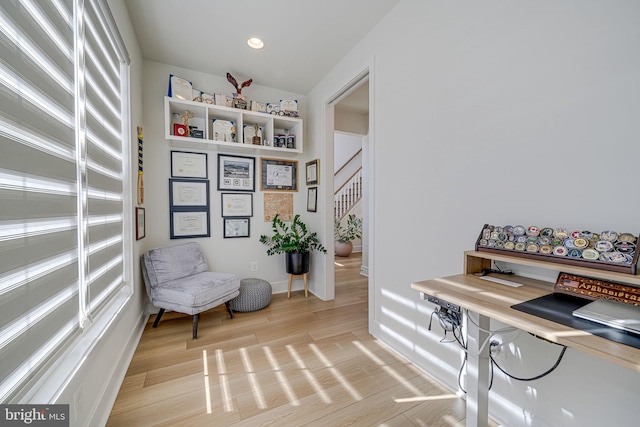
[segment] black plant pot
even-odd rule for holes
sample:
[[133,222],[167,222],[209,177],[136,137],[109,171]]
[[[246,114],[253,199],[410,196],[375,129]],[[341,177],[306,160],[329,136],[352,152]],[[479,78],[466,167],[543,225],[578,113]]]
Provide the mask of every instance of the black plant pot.
[[304,253],[286,253],[286,272],[289,274],[293,274],[297,275],[304,274],[309,272],[310,259],[310,255],[309,251]]

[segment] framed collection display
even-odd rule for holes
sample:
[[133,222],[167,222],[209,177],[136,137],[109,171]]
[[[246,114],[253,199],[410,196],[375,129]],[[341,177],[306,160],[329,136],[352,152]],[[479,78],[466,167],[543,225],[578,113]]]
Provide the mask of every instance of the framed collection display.
[[146,227],[145,208],[135,207],[136,221],[136,225],[135,230],[136,240],[139,240],[145,237],[146,233]]
[[309,189],[308,187],[307,202],[307,211],[310,212],[316,212],[317,210],[317,187],[310,187]]
[[209,180],[187,179],[183,179],[171,178],[169,182],[170,218],[170,239],[202,237],[210,237]]
[[176,151],[171,151],[171,178],[193,178],[206,179],[208,178],[207,155],[206,153],[200,153]]
[[306,163],[306,185],[319,185],[319,158],[314,160]]
[[222,154],[218,154],[218,182],[217,189],[220,191],[228,190],[233,191],[246,191],[251,192],[255,191],[255,158],[251,157],[239,156]]
[[282,191],[297,191],[297,161],[280,159],[266,158],[261,158],[261,190]]
[[240,194],[236,193],[221,193],[221,201],[222,217],[249,217],[253,216],[253,194],[249,193]]
[[223,218],[224,224],[224,233],[223,238],[231,238],[250,237],[250,218]]

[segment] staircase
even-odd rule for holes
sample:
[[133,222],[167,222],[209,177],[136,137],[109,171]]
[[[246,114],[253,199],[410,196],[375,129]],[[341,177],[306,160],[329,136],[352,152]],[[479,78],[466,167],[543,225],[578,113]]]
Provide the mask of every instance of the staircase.
[[360,167],[334,194],[334,217],[339,220],[340,220],[352,209],[355,204],[359,202],[362,197],[362,168]]

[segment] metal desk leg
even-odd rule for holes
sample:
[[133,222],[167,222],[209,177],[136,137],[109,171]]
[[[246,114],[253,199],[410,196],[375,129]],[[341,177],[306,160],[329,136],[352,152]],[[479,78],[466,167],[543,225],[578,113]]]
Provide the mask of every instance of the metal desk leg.
[[489,356],[490,347],[487,343],[482,351],[478,356],[480,348],[487,338],[489,334],[479,329],[489,330],[490,324],[490,320],[488,316],[478,315],[478,324],[480,328],[472,322],[467,321],[467,345],[469,354],[467,362],[467,389],[466,412],[466,427],[487,427],[488,423],[488,405],[489,369],[490,365]]

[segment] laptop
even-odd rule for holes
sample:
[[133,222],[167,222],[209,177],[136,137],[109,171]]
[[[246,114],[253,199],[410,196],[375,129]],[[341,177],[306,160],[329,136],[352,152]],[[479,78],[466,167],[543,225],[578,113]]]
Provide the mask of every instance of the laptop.
[[577,317],[595,322],[636,334],[640,334],[640,306],[635,306],[631,304],[607,299],[598,299],[580,308],[573,311],[572,314]]

